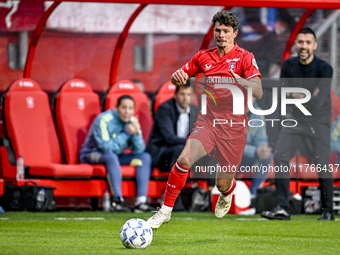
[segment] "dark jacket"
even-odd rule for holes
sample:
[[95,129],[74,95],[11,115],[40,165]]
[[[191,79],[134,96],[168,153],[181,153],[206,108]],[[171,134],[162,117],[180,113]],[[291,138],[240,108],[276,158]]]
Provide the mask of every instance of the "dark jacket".
[[[176,102],[174,98],[173,98],[160,105],[155,115],[154,123],[153,127],[148,143],[146,151],[151,154],[153,163],[158,162],[163,150],[167,147],[182,144],[184,148],[187,139],[183,138],[177,137],[177,122],[180,114],[176,106]],[[198,107],[190,103],[190,122],[189,127],[190,133],[196,121],[199,111]]]
[[[298,57],[292,57],[285,60],[282,65],[281,69],[280,82],[285,87],[297,87],[304,88],[310,91],[311,95],[311,99],[307,102],[303,104],[312,115],[313,116],[305,116],[298,107],[293,107],[292,115],[294,119],[299,118],[299,120],[309,122],[313,121],[318,122],[324,120],[328,123],[330,123],[331,115],[331,103],[330,92],[333,73],[333,69],[330,64],[314,55],[314,58],[310,64],[306,65],[301,64]],[[320,88],[318,95],[312,95],[316,87]]]

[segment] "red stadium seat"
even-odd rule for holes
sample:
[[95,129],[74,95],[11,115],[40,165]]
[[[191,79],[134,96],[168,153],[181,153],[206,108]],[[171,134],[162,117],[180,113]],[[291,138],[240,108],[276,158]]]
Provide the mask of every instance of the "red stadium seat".
[[4,193],[4,188],[5,184],[4,186],[4,180],[2,179],[0,179],[0,198]]
[[112,109],[116,107],[117,101],[120,96],[127,95],[131,96],[135,101],[135,115],[139,120],[145,142],[147,143],[153,125],[153,121],[152,116],[150,111],[150,107],[149,100],[146,94],[142,93],[136,84],[128,80],[121,80],[112,85],[109,89],[106,95],[105,102],[105,110]]
[[174,97],[175,92],[176,90],[176,86],[174,85],[169,81],[167,82],[161,86],[161,87],[158,91],[154,101],[154,108],[153,110],[155,114],[157,110],[160,105],[166,101]]
[[[78,152],[80,147],[83,143],[93,121],[97,115],[101,113],[100,100],[98,94],[94,92],[90,85],[86,81],[79,79],[72,79],[63,84],[55,100],[55,115],[58,131],[65,154],[66,162],[69,164],[74,164],[78,163]],[[134,190],[135,185],[132,179],[135,175],[135,168],[128,166],[122,166],[123,182],[122,188],[123,196],[131,196],[131,190]],[[94,169],[93,176],[102,178],[106,180],[106,170],[105,165],[92,165]]]
[[[90,180],[93,176],[94,171],[92,166],[88,164],[62,164],[62,158],[61,147],[54,123],[47,94],[41,90],[40,86],[34,81],[30,79],[19,79],[10,86],[4,98],[4,122],[9,142],[5,143],[0,147],[2,176],[6,179],[10,180],[14,180],[16,175],[16,169],[12,159],[22,155],[25,161],[25,177],[36,180],[39,185],[45,182],[56,188],[56,194],[62,194],[88,196],[101,196],[104,191],[103,185],[105,182],[101,180]],[[76,190],[74,185],[70,185],[72,179],[72,184],[77,183],[81,186],[86,188],[82,190]],[[17,182],[18,185],[24,185],[25,180]],[[11,155],[11,148],[13,148],[13,155]]]
[[95,93],[88,83],[79,79],[71,79],[62,85],[56,98],[55,105],[55,117],[59,135],[63,149],[65,153],[66,161],[69,164],[74,164],[78,163],[78,150],[83,143],[90,127],[94,119],[101,111],[99,95]]

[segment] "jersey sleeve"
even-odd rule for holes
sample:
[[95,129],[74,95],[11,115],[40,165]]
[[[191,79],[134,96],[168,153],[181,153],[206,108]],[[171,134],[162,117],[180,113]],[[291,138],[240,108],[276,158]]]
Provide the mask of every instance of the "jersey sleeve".
[[244,58],[243,63],[243,72],[244,78],[248,80],[257,77],[262,78],[262,76],[259,70],[257,63],[253,54],[252,53],[248,53]]
[[199,58],[201,54],[201,51],[198,51],[191,60],[184,65],[183,65],[181,69],[186,73],[187,73],[189,77],[192,77],[197,75],[197,74],[202,72],[202,71],[199,65]]

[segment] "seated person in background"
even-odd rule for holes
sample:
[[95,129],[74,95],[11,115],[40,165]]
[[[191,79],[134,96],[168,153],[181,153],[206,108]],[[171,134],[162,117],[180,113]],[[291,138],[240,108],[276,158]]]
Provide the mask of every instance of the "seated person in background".
[[174,97],[160,105],[155,115],[154,123],[147,147],[147,152],[149,152],[152,158],[152,166],[159,168],[160,171],[166,172],[170,172],[171,168],[175,163],[185,145],[187,139],[193,127],[194,122],[189,120],[196,120],[199,111],[198,107],[190,103],[191,90],[189,81],[187,84],[181,86],[177,86]]
[[138,79],[132,79],[131,81],[137,85],[143,94],[144,92],[145,94],[145,89],[144,85],[142,81]]
[[340,114],[339,114],[332,124],[331,135],[331,151],[336,153],[337,155],[336,163],[339,164],[340,162]]
[[[145,212],[155,210],[151,206],[147,204],[147,196],[148,185],[151,173],[151,158],[149,153],[145,152],[145,144],[141,132],[140,125],[137,118],[133,116],[135,108],[135,103],[132,97],[125,95],[119,98],[117,104],[116,109],[110,109],[98,115],[93,122],[85,140],[79,151],[79,159],[80,163],[98,164],[104,164],[107,170],[109,185],[113,195],[112,211],[125,212],[130,211],[122,196],[121,187],[122,177],[120,165],[131,165],[136,167],[137,197],[134,210],[136,212]],[[129,147],[133,150],[131,154],[126,154],[122,152]]]
[[136,84],[141,91],[143,93],[147,95],[149,99],[150,111],[152,112],[151,106],[152,108],[152,102],[151,98],[153,97],[153,93],[147,92],[145,91],[145,87],[143,82],[141,80],[137,79],[132,79],[131,81]]
[[[193,91],[190,86],[190,80],[185,85],[177,86],[174,97],[160,105],[155,115],[154,123],[147,147],[147,151],[152,155],[152,166],[157,168],[161,171],[166,172],[170,172],[171,168],[176,162],[186,143],[186,141],[193,127],[199,112],[199,107],[190,103],[191,96]],[[215,165],[218,163],[211,157],[207,156],[203,158],[192,167],[193,170],[196,165]],[[208,186],[212,189],[215,184],[215,179],[213,174],[208,179],[207,176]]]
[[[243,156],[241,163],[241,166],[245,166],[254,167],[249,169],[254,169],[252,179],[250,190],[252,199],[256,197],[257,193],[257,189],[261,186],[268,174],[268,170],[272,160],[272,148],[268,146],[268,138],[266,130],[266,122],[263,115],[261,116],[251,113],[248,108],[247,113],[251,125],[248,126],[248,131],[246,144]],[[255,109],[260,109],[260,108],[253,98],[253,105]],[[240,170],[246,168],[240,167]],[[268,166],[264,169],[263,166]]]

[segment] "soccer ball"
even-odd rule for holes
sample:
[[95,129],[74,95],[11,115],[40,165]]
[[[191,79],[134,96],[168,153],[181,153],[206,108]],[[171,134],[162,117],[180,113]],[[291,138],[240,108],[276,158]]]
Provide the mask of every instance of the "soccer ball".
[[153,236],[153,232],[151,228],[147,222],[141,219],[135,218],[136,219],[131,219],[126,222],[121,228],[120,233],[120,238],[123,244],[126,248],[141,249],[143,249],[147,247],[151,244]]

